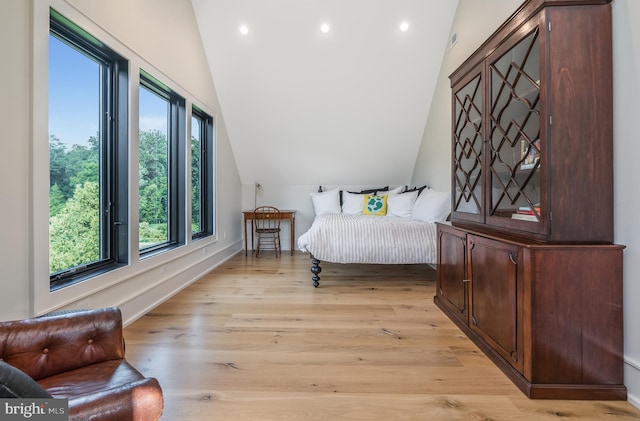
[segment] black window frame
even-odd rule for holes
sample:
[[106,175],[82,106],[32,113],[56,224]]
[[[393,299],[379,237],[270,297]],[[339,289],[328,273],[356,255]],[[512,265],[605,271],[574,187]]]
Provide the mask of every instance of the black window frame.
[[199,128],[200,146],[200,152],[199,183],[201,195],[199,207],[200,221],[200,231],[191,233],[193,240],[207,237],[215,234],[215,225],[214,208],[215,204],[214,187],[214,160],[215,156],[214,131],[214,118],[195,105],[192,105],[192,118],[197,118],[200,122]]
[[100,256],[98,261],[50,274],[50,290],[54,291],[129,264],[128,211],[129,184],[128,159],[128,60],[121,56],[98,39],[75,24],[54,9],[50,8],[50,35],[97,62],[100,66],[100,108],[101,112],[99,132],[100,144],[100,162],[99,166],[100,192],[99,206],[100,212]]
[[168,194],[167,218],[168,222],[167,241],[150,246],[139,250],[140,260],[184,245],[186,236],[186,214],[185,199],[186,169],[185,159],[186,143],[186,102],[183,97],[146,71],[140,68],[140,88],[144,88],[166,100],[168,104],[168,127],[167,131],[168,139],[168,178],[167,182]]

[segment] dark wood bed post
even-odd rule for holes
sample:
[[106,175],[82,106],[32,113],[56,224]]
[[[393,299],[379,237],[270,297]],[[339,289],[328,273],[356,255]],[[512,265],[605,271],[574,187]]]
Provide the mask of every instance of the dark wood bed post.
[[[310,270],[313,274],[312,278],[314,287],[319,287],[319,282],[320,278],[318,275],[321,271],[322,270],[320,266],[320,260],[316,259],[313,255],[309,255],[311,256],[312,264],[312,266]],[[318,189],[318,193],[321,193],[323,190],[321,185],[319,185]]]
[[320,266],[320,260],[315,258],[312,254],[311,256],[312,266],[310,270],[314,275],[312,277],[314,287],[318,288],[320,278],[318,275],[321,271],[322,270]]

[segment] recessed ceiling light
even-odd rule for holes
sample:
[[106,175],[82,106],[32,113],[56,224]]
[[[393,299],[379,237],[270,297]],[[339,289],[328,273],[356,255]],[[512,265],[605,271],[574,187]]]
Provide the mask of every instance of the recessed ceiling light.
[[320,28],[321,32],[323,33],[327,33],[329,32],[331,28],[329,24],[327,23],[323,23]]
[[239,32],[243,35],[247,35],[249,31],[248,25],[244,25],[244,24],[239,27]]
[[406,32],[409,28],[409,23],[405,21],[403,21],[400,25],[399,27],[402,32]]

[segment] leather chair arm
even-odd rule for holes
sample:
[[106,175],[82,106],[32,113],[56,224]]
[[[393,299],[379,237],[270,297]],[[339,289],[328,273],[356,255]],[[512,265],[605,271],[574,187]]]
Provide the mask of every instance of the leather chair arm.
[[[154,421],[159,419],[163,411],[163,397],[161,389],[156,378],[145,378],[129,384],[92,394],[69,399],[69,421],[96,419],[103,421],[120,421],[125,420],[148,421]],[[113,402],[122,402],[115,406]]]
[[124,358],[124,348],[121,311],[117,308],[103,308],[103,309],[80,311],[18,321],[0,322],[0,359],[23,371],[36,380],[92,364],[110,360]]

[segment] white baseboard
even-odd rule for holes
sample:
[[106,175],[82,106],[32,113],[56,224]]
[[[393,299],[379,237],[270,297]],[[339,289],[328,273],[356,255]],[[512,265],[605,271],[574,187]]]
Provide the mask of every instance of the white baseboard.
[[630,357],[624,357],[624,382],[627,389],[627,400],[633,405],[638,408],[640,408],[640,362]]
[[211,256],[207,257],[177,273],[168,274],[165,280],[161,281],[152,288],[144,290],[140,294],[128,297],[126,301],[120,303],[118,306],[121,310],[123,315],[123,325],[128,325],[201,278],[206,274],[234,256],[243,251],[240,247],[239,242]]

